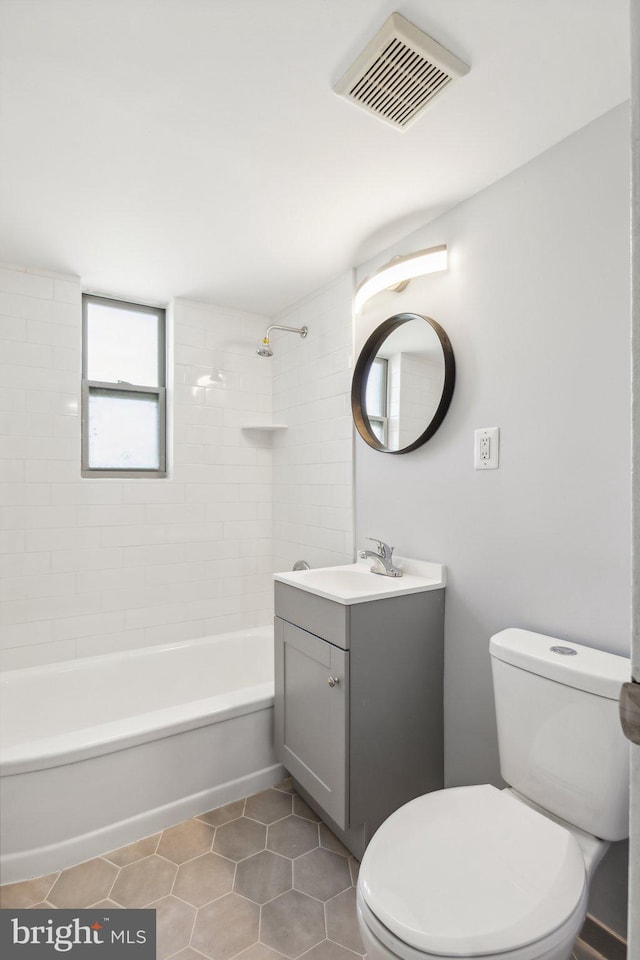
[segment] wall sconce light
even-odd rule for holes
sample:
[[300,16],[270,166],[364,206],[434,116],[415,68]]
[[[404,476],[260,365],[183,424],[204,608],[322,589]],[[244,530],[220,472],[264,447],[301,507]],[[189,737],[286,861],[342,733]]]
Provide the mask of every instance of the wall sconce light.
[[410,280],[416,277],[447,269],[447,248],[446,243],[414,253],[394,258],[388,263],[358,285],[355,293],[354,306],[355,312],[359,312],[365,303],[382,290],[391,289],[399,292],[404,289]]

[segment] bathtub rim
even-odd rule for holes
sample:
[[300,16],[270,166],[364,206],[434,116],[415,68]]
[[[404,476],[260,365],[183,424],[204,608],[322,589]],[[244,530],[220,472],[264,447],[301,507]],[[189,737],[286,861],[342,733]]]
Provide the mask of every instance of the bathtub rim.
[[[142,713],[135,713],[125,718],[85,727],[62,734],[40,738],[0,749],[0,778],[21,774],[82,761],[91,757],[119,751],[154,740],[184,732],[272,706],[274,701],[274,684],[273,680],[262,683]],[[77,672],[91,664],[99,667],[101,663],[132,659],[140,660],[160,654],[202,646],[212,646],[238,636],[272,638],[272,626],[265,625],[222,634],[200,637],[187,641],[142,647],[7,671],[0,677],[0,685],[11,682],[11,677],[39,676],[64,672]]]

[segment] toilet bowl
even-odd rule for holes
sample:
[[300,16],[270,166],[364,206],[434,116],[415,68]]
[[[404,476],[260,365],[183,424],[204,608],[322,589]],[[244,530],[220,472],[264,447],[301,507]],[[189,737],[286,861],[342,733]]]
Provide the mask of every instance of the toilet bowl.
[[611,841],[626,835],[624,792],[628,784],[628,752],[617,721],[617,694],[629,668],[629,660],[520,630],[505,630],[491,640],[502,774],[513,772],[512,787],[502,790],[488,784],[445,789],[416,798],[392,814],[375,833],[364,854],[357,884],[357,916],[369,960],[443,960],[453,958],[499,958],[503,960],[567,960],[585,918],[591,877]]
[[358,917],[367,954],[374,960],[436,960],[454,957],[499,957],[503,960],[560,960],[568,955],[585,918],[589,875],[609,845],[567,829],[533,809],[508,790],[502,791],[488,784],[443,790],[415,799],[391,816],[373,838],[363,860],[358,881]]

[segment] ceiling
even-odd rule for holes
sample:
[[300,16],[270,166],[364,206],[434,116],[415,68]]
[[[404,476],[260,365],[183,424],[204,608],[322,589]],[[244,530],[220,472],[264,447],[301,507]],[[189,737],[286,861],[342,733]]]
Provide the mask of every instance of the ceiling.
[[[80,275],[85,289],[157,303],[181,295],[271,316],[520,165],[629,97],[628,0],[0,0],[0,260]],[[400,12],[472,66],[468,76],[453,84],[411,128],[401,133],[334,95],[332,86],[393,10]]]

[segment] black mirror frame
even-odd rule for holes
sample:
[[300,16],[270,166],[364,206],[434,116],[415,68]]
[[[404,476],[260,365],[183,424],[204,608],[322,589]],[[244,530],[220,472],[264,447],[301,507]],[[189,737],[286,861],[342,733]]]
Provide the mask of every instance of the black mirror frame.
[[[455,361],[452,346],[444,329],[434,320],[428,317],[412,313],[402,313],[393,316],[382,322],[369,337],[363,347],[354,368],[351,396],[352,414],[357,431],[365,442],[372,448],[384,453],[393,454],[403,454],[417,449],[433,436],[441,424],[448,410],[453,394],[455,382]],[[438,337],[444,355],[444,381],[441,399],[433,417],[422,434],[410,444],[398,450],[390,450],[377,439],[372,430],[365,407],[367,377],[380,347],[390,334],[404,323],[414,319],[423,320],[431,326]]]

